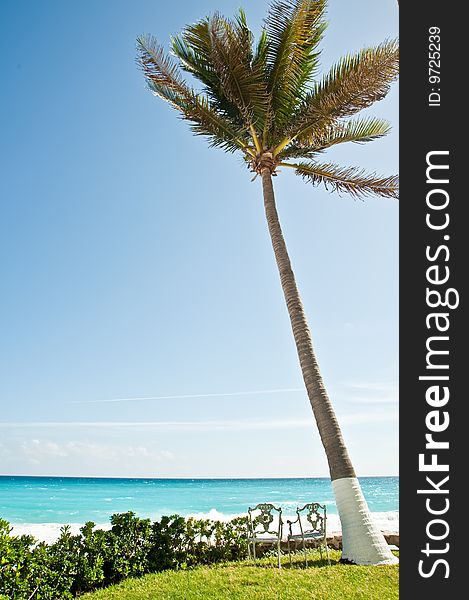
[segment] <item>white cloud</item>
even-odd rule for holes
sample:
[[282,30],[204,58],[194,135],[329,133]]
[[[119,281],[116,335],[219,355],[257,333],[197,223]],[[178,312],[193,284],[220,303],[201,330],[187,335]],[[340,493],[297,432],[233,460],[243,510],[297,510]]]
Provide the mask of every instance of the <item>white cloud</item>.
[[362,390],[382,392],[396,391],[397,387],[395,383],[387,382],[350,382],[346,384],[349,388]]
[[[41,429],[70,428],[141,429],[147,430],[152,428],[157,429],[190,430],[210,431],[221,430],[239,431],[250,430],[275,430],[309,428],[313,422],[313,416],[300,419],[243,420],[195,421],[146,421],[142,422],[130,421],[90,421],[74,422],[70,421],[54,422],[8,422],[0,423],[0,428],[22,428]],[[395,411],[389,412],[377,411],[367,412],[358,412],[340,415],[340,422],[351,424],[367,422],[380,422],[394,419],[397,415]]]
[[1,443],[0,444],[0,456],[5,457],[5,458],[11,456],[12,452],[11,451],[8,447]]
[[31,464],[39,464],[43,458],[48,457],[46,458],[66,457],[67,453],[56,443],[51,441],[43,442],[37,439],[22,442],[19,447],[19,453],[25,457]]
[[398,413],[395,411],[377,411],[372,413],[367,412],[365,413],[362,412],[358,413],[344,415],[340,415],[339,422],[344,425],[359,425],[369,423],[377,423],[395,421],[397,422],[398,418]]
[[355,403],[370,404],[397,404],[399,400],[399,392],[398,387],[395,383],[379,382],[350,382],[345,385],[348,391],[346,397],[347,401]]
[[23,422],[6,422],[0,423],[0,428],[33,428],[41,429],[68,428],[113,428],[134,429],[167,428],[185,430],[189,429],[194,430],[216,430],[220,429],[239,430],[266,429],[279,429],[305,427],[310,426],[311,419],[295,420],[275,419],[273,420],[247,420],[241,421],[231,420],[209,421],[145,421],[141,422],[135,421],[75,421]]
[[143,445],[122,444],[124,445],[96,443],[98,442],[69,441],[60,443],[48,440],[31,439],[23,441],[18,445],[18,453],[28,460],[32,464],[38,464],[51,459],[70,459],[89,460],[101,462],[111,461],[116,462],[127,459],[135,459],[150,460],[154,462],[169,461],[174,459],[174,454],[167,450],[155,450]]

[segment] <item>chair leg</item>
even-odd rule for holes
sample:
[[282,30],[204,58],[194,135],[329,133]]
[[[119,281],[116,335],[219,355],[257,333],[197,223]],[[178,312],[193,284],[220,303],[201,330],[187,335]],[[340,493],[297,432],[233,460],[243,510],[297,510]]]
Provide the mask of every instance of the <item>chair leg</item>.
[[256,554],[255,541],[252,542],[253,546],[253,556],[254,564],[256,564]]
[[325,549],[328,565],[330,566],[331,563],[330,562],[328,550],[327,541],[325,543]]
[[287,541],[287,545],[289,557],[289,563],[290,567],[292,566],[291,553],[290,544],[290,540],[288,537]]
[[307,557],[306,550],[306,546],[304,536],[302,539],[303,550],[304,554],[305,566],[308,567]]
[[280,542],[279,540],[277,544],[278,556],[278,567],[279,569],[283,568],[281,566],[280,549]]

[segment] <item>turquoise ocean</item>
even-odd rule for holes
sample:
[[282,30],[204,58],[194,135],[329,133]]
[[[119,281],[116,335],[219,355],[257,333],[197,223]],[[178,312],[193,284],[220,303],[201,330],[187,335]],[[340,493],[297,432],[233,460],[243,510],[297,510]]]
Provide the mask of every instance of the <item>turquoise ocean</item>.
[[[327,506],[329,531],[340,531],[340,526],[330,480],[325,478],[225,479],[146,479],[0,476],[0,518],[8,520],[16,534],[28,533],[46,541],[51,541],[56,538],[62,525],[70,524],[75,531],[87,521],[92,521],[101,526],[108,527],[110,517],[113,513],[132,511],[141,517],[157,519],[163,515],[178,514],[185,516],[194,515],[200,518],[210,518],[226,520],[246,513],[248,507],[261,502],[269,502],[282,507],[284,515],[292,515],[297,507],[314,500]],[[360,479],[363,492],[374,518],[382,530],[399,531],[399,477],[368,477]]]

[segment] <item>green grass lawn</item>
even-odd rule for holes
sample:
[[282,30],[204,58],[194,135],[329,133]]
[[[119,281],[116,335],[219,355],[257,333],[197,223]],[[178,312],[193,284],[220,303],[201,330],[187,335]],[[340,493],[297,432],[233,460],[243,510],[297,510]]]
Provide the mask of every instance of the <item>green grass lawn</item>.
[[301,554],[295,555],[291,569],[287,557],[283,559],[281,572],[275,566],[275,558],[261,559],[255,567],[249,561],[224,564],[210,567],[198,567],[190,570],[170,571],[145,576],[139,579],[130,579],[116,586],[82,596],[82,600],[150,600],[154,599],[181,600],[205,599],[210,600],[266,600],[270,599],[293,600],[309,599],[326,600],[398,600],[398,565],[373,567],[345,565],[339,564],[340,553],[332,551],[330,567],[325,561],[321,561],[316,551],[311,551],[308,556],[309,566],[305,568]]

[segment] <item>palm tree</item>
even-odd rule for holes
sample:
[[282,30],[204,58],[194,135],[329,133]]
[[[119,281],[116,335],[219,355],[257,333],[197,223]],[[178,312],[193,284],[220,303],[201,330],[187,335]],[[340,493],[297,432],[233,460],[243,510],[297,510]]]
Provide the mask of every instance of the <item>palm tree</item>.
[[[323,78],[316,78],[319,54],[318,45],[324,33],[326,0],[272,0],[262,31],[256,45],[242,9],[234,19],[228,19],[217,13],[185,28],[182,33],[171,40],[172,56],[168,56],[154,38],[148,35],[137,38],[138,61],[151,91],[170,104],[189,122],[194,133],[208,138],[210,144],[230,152],[241,151],[249,170],[261,176],[266,217],[306,388],[326,454],[343,533],[342,560],[362,564],[380,564],[396,562],[382,535],[373,522],[347,451],[337,419],[322,380],[307,321],[277,214],[272,178],[280,168],[294,169],[295,173],[314,185],[322,184],[332,190],[349,193],[354,197],[379,195],[396,199],[398,191],[397,176],[381,177],[353,168],[320,161],[320,155],[328,148],[343,142],[363,143],[383,137],[390,129],[387,122],[376,118],[356,118],[355,114],[385,97],[398,73],[398,49],[396,41],[389,41],[342,58]],[[202,84],[200,92],[185,83],[181,70],[187,72]]]

